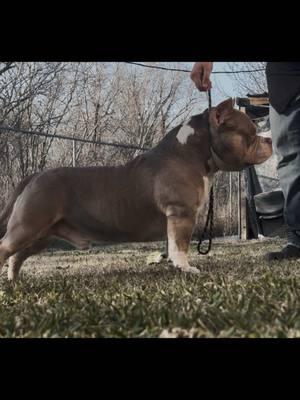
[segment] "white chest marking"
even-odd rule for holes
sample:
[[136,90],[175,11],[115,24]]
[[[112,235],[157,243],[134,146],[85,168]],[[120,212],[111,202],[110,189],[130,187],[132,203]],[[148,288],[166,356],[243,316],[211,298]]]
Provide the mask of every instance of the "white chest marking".
[[209,199],[210,190],[213,183],[213,177],[211,177],[203,176],[203,180],[204,184],[203,191],[201,191],[200,200],[200,204],[198,209],[197,212],[198,215],[202,212],[206,204],[208,203]]
[[204,195],[205,201],[207,201],[209,196],[210,190],[213,182],[212,177],[203,176],[205,177],[203,177],[204,185]]
[[191,126],[187,125],[183,125],[178,132],[176,138],[177,136],[178,141],[182,144],[186,144],[189,136],[194,134],[195,132],[193,128]]

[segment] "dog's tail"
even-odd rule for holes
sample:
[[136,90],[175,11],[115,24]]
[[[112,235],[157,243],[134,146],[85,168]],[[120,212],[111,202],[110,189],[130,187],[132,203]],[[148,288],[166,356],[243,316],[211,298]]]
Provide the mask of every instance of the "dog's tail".
[[23,191],[24,189],[31,180],[37,173],[31,175],[24,178],[17,186],[10,198],[6,206],[0,215],[0,239],[5,235],[7,228],[7,224],[13,209],[15,202],[18,197]]

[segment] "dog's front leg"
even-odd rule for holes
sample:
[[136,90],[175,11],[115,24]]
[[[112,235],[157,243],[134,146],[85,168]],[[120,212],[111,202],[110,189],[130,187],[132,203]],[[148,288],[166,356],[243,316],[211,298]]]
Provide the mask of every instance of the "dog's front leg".
[[199,270],[195,268],[190,266],[188,262],[188,249],[195,222],[195,215],[188,209],[184,207],[178,206],[169,206],[167,210],[167,223],[168,245],[168,256],[173,263],[175,267],[185,272],[194,273],[199,273]]
[[161,253],[161,259],[165,259],[169,260],[169,255],[168,257],[169,252],[168,247],[168,240],[167,238],[165,245],[165,251]]

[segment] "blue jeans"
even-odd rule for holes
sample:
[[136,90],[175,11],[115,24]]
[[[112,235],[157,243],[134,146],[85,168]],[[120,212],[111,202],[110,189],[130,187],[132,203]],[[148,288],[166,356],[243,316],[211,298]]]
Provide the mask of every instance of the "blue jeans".
[[274,151],[278,158],[278,173],[285,200],[284,209],[284,217],[289,229],[293,231],[300,231],[300,95],[286,108],[285,112],[280,114],[270,105],[270,121]]

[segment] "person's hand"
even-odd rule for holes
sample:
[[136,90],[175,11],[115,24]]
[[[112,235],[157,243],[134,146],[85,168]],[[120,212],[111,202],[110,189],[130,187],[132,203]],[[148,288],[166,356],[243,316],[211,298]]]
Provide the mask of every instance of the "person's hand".
[[194,66],[190,75],[191,78],[195,84],[197,88],[201,91],[206,91],[210,90],[212,86],[210,78],[210,75],[212,71],[213,67],[213,62],[195,62]]

